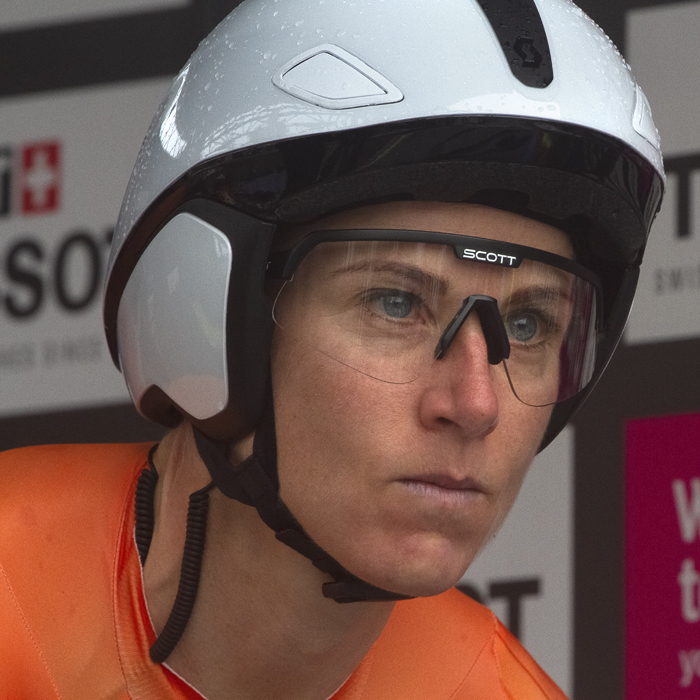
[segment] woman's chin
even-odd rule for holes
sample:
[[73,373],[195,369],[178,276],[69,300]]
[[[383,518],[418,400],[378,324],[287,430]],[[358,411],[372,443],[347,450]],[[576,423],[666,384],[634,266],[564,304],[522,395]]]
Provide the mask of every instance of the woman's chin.
[[461,566],[445,567],[443,561],[443,566],[436,565],[424,566],[398,566],[392,569],[369,571],[362,578],[371,584],[399,594],[414,597],[429,597],[443,593],[456,585],[463,575],[467,565]]

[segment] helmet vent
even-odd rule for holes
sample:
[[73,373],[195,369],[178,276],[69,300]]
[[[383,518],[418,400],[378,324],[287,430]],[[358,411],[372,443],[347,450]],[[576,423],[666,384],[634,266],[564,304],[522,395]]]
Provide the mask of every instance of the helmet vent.
[[659,133],[653,122],[650,106],[640,86],[636,85],[635,108],[633,119],[633,126],[635,130],[653,146],[658,150],[661,146]]
[[332,44],[324,44],[299,55],[284,65],[273,77],[273,83],[282,90],[307,102],[329,109],[343,109],[399,102],[404,98],[402,92],[383,76],[352,54]]
[[497,37],[512,73],[520,82],[529,87],[538,88],[545,88],[553,81],[553,72],[551,55],[545,30],[538,10],[533,0],[477,0]]

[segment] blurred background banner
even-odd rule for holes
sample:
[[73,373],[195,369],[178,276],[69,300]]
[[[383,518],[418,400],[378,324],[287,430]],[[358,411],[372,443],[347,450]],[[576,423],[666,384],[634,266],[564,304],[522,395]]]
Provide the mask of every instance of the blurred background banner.
[[627,342],[638,343],[696,337],[700,336],[700,191],[700,129],[698,123],[700,112],[700,61],[698,57],[697,36],[700,25],[700,3],[683,3],[657,7],[647,7],[630,11],[627,16],[627,57],[653,108],[655,122],[661,134],[668,185],[665,204],[657,220],[646,253],[637,297],[627,330]]
[[[678,519],[679,481],[684,484],[686,520],[700,508],[700,451],[695,438],[679,442],[684,435],[696,435],[700,408],[700,124],[700,53],[696,49],[700,15],[700,0],[673,4],[662,0],[581,0],[580,6],[601,25],[626,56],[649,99],[661,134],[669,177],[668,197],[652,233],[636,303],[625,338],[599,386],[568,429],[535,462],[511,517],[463,578],[460,588],[491,607],[575,700],[683,700],[700,697],[700,641],[700,623],[691,621],[700,602],[695,576],[700,570],[699,538],[685,542]],[[131,406],[121,378],[108,355],[102,334],[101,295],[108,244],[131,168],[152,115],[173,78],[200,40],[239,2],[235,0],[2,0],[0,15],[0,449],[45,442],[158,440],[163,430],[142,420]],[[651,537],[667,537],[668,544],[649,545]]]
[[118,210],[141,140],[170,81],[159,79],[19,97],[0,101],[0,330],[0,415],[88,406],[129,399],[122,379],[111,361],[101,328],[101,299],[105,266]]
[[626,442],[626,640],[625,671],[627,700],[644,700],[651,698],[686,700],[697,698],[700,684],[700,470],[698,466],[698,446],[700,442],[700,414],[634,420],[628,424]]
[[29,0],[3,0],[3,9],[0,15],[0,31],[10,28],[32,27],[114,16],[122,14],[131,14],[153,10],[177,7],[185,7],[191,3],[187,0]]

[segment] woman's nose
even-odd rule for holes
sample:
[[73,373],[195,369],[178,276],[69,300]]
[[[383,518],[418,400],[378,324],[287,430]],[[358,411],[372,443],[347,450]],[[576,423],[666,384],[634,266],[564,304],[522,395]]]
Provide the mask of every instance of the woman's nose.
[[450,424],[458,427],[472,437],[485,435],[493,431],[498,424],[499,410],[499,397],[502,393],[504,382],[510,393],[503,368],[489,363],[489,349],[477,314],[470,314],[452,340],[449,349],[431,368],[421,410],[421,420],[433,426]]

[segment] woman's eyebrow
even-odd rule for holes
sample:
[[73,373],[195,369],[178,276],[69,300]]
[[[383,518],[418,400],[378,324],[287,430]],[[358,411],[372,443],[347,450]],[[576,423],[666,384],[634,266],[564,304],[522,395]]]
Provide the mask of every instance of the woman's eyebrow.
[[336,275],[360,272],[370,272],[389,273],[397,277],[410,280],[421,287],[436,290],[441,295],[446,294],[451,286],[449,280],[426,271],[418,266],[391,261],[386,261],[378,264],[369,260],[360,260],[358,261],[332,270],[331,274]]
[[572,297],[569,285],[550,285],[534,284],[525,288],[517,289],[511,293],[508,299],[509,304],[518,303],[530,303],[539,301],[562,300],[570,302]]

